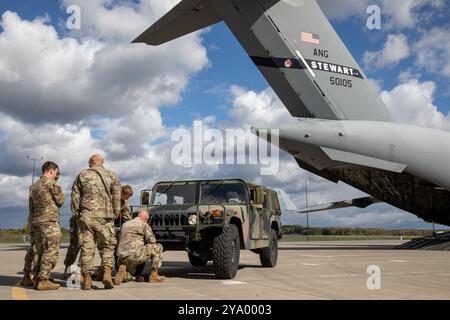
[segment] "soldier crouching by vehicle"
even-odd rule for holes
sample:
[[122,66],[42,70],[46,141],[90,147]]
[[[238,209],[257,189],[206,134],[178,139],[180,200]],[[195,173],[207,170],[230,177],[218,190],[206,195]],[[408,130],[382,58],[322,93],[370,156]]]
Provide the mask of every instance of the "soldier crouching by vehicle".
[[[50,281],[50,272],[55,267],[58,260],[59,250],[61,240],[60,217],[59,209],[64,203],[64,195],[60,187],[57,182],[60,172],[58,166],[52,162],[45,162],[42,167],[42,177],[30,187],[29,202],[29,212],[30,234],[31,242],[35,244],[36,249],[37,261],[34,271],[34,276],[33,281],[26,281],[30,284],[34,282],[33,287],[38,290],[51,290],[58,289],[59,285]],[[26,262],[31,266],[32,254],[28,254]],[[30,280],[29,269],[24,275]]]
[[161,244],[156,243],[156,239],[153,232],[148,224],[149,216],[148,212],[143,210],[139,212],[137,217],[127,222],[122,226],[119,243],[117,251],[119,264],[119,268],[114,280],[115,284],[118,285],[124,281],[128,281],[133,275],[139,278],[144,268],[147,261],[151,260],[151,273],[149,277],[148,282],[152,283],[163,282],[166,277],[158,275],[158,271],[161,267],[163,255],[163,248]]

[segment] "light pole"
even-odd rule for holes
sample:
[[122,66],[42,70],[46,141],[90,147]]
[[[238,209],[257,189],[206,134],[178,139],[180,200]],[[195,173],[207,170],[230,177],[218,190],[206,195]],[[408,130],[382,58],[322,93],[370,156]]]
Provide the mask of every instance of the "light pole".
[[32,185],[34,182],[35,173],[36,165],[36,161],[42,161],[43,159],[43,157],[37,158],[32,158],[29,156],[27,156],[27,159],[33,161],[33,165],[32,180]]
[[[304,178],[305,184],[305,194],[306,208],[308,208],[308,184],[311,180],[311,178],[309,176],[308,178]],[[309,242],[310,233],[309,226],[309,211],[306,211],[307,223],[307,241]]]

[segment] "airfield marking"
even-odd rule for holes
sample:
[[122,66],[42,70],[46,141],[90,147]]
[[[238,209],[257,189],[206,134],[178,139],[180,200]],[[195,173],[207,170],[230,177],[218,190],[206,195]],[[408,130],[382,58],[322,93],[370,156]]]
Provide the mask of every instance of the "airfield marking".
[[299,294],[298,293],[302,294],[307,295],[318,298],[331,300],[332,298],[329,297],[324,295],[318,294],[316,294],[312,292],[302,290],[298,290],[285,288],[272,286],[265,284],[256,283],[252,285],[268,288],[269,288],[282,291],[295,293]]
[[25,290],[25,289],[20,286],[20,281],[18,281],[11,289],[11,297],[15,300],[29,300],[29,298]]
[[247,284],[249,283],[239,281],[231,280],[225,280],[221,282],[223,283],[221,284],[226,285],[234,285]]
[[390,260],[387,262],[402,263],[406,263],[409,261],[405,260]]
[[204,299],[206,297],[210,297],[207,295],[203,294],[196,292],[196,291],[184,288],[175,286],[172,286],[167,288],[170,288],[168,289],[173,288],[177,290],[175,291],[182,291],[202,297]]
[[116,290],[116,287],[118,291],[131,298],[137,300],[141,300],[143,299],[137,296],[127,292],[124,290],[120,288],[119,287],[118,289],[116,285],[115,288]]
[[311,263],[301,263],[301,265],[308,266],[318,266],[321,264]]
[[334,256],[330,256],[316,255],[307,255],[303,254],[300,256],[315,258],[334,258]]

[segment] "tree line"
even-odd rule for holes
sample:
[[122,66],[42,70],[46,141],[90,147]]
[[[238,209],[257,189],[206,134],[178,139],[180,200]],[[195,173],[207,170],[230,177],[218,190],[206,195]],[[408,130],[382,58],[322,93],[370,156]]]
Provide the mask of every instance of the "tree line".
[[[354,235],[364,236],[428,236],[432,234],[432,230],[414,229],[399,229],[395,230],[379,228],[362,228],[340,227],[309,227],[309,235],[334,236],[356,236]],[[307,235],[308,233],[306,227],[301,225],[282,225],[282,233],[286,234]]]

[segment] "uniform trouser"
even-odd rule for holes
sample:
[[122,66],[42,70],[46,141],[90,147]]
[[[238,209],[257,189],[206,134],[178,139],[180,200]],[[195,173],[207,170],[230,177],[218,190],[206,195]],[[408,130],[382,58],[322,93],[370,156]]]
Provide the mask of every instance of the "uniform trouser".
[[35,240],[30,230],[30,247],[29,247],[25,256],[24,262],[24,266],[23,271],[26,273],[31,273],[33,270],[33,263],[34,261],[34,266],[36,269],[37,260],[36,251]]
[[65,259],[64,264],[66,267],[74,264],[80,250],[79,232],[78,227],[78,218],[74,216],[72,216],[70,220],[70,232],[69,230],[70,237],[70,242]]
[[107,266],[113,269],[115,264],[114,257],[115,247],[117,242],[115,237],[114,224],[112,219],[92,218],[82,216],[79,220],[81,255],[81,270],[82,274],[88,273],[93,274],[95,269],[94,262],[95,247],[97,246],[102,261],[101,265],[103,268]]
[[137,268],[144,263],[144,266],[147,261],[151,260],[152,266],[152,270],[158,270],[161,266],[163,258],[163,248],[161,244],[146,244],[140,248],[135,251],[132,255],[125,257],[120,257],[119,260],[120,264],[125,264],[127,271],[133,275],[137,275],[137,269],[141,269],[140,272],[142,272],[143,267]]
[[61,230],[58,222],[47,222],[45,223],[36,224],[31,226],[31,239],[34,239],[36,248],[37,262],[35,272],[38,273],[38,278],[41,280],[49,280],[51,270],[56,266],[58,260],[61,237]]

